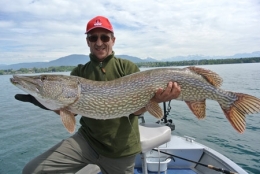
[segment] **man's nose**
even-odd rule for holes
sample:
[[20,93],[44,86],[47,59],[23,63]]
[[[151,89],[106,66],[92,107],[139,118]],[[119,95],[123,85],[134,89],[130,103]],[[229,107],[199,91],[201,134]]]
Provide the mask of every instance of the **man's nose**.
[[103,43],[100,37],[99,36],[96,42],[97,45],[100,46],[103,44]]

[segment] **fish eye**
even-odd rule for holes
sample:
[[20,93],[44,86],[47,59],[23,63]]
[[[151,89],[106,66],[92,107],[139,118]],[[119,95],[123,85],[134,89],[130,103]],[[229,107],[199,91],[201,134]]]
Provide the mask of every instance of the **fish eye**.
[[41,82],[42,81],[46,80],[48,78],[45,76],[41,76],[40,80],[41,78]]

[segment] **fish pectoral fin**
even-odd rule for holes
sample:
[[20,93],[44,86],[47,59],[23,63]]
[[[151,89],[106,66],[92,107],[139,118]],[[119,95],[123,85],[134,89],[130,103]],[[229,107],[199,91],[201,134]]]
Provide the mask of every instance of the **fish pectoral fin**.
[[204,119],[206,114],[205,115],[206,109],[206,100],[203,100],[199,101],[185,101],[188,106],[195,116],[199,119]]
[[146,106],[146,110],[152,115],[158,119],[164,118],[163,117],[163,113],[161,108],[158,103],[150,100],[148,104]]
[[74,114],[69,111],[65,109],[60,109],[60,114],[62,121],[63,124],[68,131],[69,133],[73,133],[75,130],[75,125],[76,121],[75,118],[75,114]]

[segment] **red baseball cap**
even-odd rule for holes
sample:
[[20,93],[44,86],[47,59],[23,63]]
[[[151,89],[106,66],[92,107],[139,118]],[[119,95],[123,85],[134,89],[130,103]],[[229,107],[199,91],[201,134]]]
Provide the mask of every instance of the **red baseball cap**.
[[87,23],[86,30],[85,34],[89,33],[92,30],[96,28],[103,28],[112,32],[113,34],[113,28],[110,22],[106,17],[100,16],[96,16]]

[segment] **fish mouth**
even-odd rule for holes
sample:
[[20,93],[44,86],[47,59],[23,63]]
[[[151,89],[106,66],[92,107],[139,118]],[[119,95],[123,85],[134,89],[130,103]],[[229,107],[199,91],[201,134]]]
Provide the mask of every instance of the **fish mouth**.
[[35,80],[36,79],[31,79],[30,77],[15,75],[14,74],[12,79],[11,77],[10,80],[11,83],[19,88],[30,90],[34,91],[35,92],[39,92],[39,86]]
[[10,78],[11,83],[16,84],[28,83],[29,84],[35,84],[33,85],[37,84],[35,81],[35,79],[31,78],[28,76],[13,75],[13,78]]
[[19,83],[16,76],[14,74],[13,78],[10,78],[10,82],[15,85],[19,84]]

